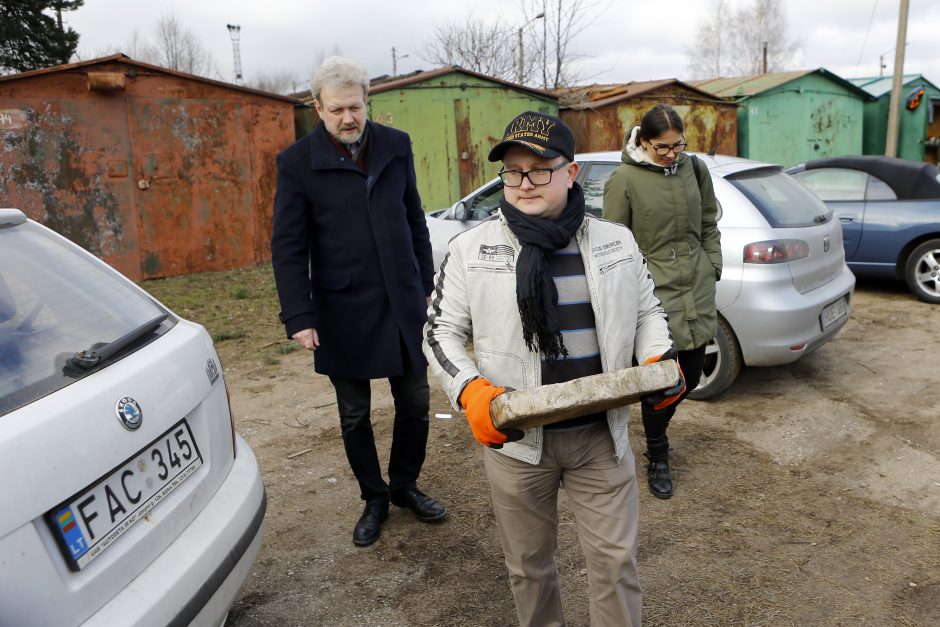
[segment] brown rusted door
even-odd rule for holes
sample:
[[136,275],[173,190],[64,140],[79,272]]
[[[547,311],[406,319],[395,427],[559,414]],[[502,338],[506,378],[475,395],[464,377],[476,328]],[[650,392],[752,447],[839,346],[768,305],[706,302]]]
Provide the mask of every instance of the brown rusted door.
[[130,98],[128,102],[131,144],[134,152],[134,177],[137,188],[137,210],[139,214],[141,261],[144,278],[176,275],[203,270],[219,270],[230,267],[231,260],[241,257],[239,250],[255,250],[255,216],[246,215],[245,208],[251,206],[251,111],[237,102],[219,100]]
[[82,93],[71,99],[55,99],[26,93],[23,97],[5,99],[0,116],[0,206],[19,208],[30,217],[67,237],[133,278],[139,278],[139,258],[137,254],[137,222],[133,210],[133,188],[129,176],[129,147],[124,99]]

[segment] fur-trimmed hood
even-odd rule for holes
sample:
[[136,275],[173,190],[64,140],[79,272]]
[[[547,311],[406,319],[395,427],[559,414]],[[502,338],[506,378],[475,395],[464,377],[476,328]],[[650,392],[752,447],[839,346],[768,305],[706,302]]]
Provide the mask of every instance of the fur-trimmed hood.
[[637,125],[627,134],[622,151],[622,162],[629,165],[644,166],[654,170],[663,172],[664,175],[675,175],[678,167],[681,162],[688,158],[688,155],[682,152],[670,166],[665,166],[655,163],[643,148],[637,145],[636,140],[640,127]]

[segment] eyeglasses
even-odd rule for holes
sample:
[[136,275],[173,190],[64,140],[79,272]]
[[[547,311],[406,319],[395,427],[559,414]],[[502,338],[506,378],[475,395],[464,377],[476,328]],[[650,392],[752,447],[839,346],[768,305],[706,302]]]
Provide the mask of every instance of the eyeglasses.
[[650,143],[650,145],[658,156],[665,156],[672,152],[677,155],[682,152],[687,148],[688,144],[683,137],[683,141],[679,143],[671,145],[659,144],[654,144]]
[[498,174],[504,186],[513,188],[521,186],[524,178],[527,178],[533,186],[540,186],[549,184],[552,179],[552,174],[570,163],[571,162],[565,161],[551,168],[540,168],[527,171],[511,170],[508,171],[500,170]]

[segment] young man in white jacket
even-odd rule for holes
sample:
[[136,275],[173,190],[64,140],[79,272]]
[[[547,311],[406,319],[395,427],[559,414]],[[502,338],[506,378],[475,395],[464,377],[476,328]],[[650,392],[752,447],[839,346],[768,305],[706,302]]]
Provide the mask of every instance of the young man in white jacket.
[[[557,495],[563,482],[577,521],[588,569],[591,622],[596,625],[640,625],[642,597],[636,567],[638,504],[634,459],[628,443],[628,407],[582,416],[554,425],[507,433],[493,428],[488,403],[508,388],[531,388],[672,357],[673,344],[644,259],[627,227],[586,216],[572,131],[557,117],[528,111],[514,118],[488,158],[502,163],[503,197],[498,215],[453,238],[437,277],[424,336],[424,353],[454,406],[463,409],[475,438],[484,445],[484,462],[520,625],[541,627],[564,624],[554,553],[557,539]],[[664,407],[684,390],[684,380],[677,387],[643,400]],[[473,357],[465,347],[472,338]]]

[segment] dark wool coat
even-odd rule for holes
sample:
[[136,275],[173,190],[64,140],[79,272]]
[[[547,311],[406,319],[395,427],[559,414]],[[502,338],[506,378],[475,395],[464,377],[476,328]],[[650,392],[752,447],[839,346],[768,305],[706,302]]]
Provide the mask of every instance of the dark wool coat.
[[421,351],[421,331],[426,319],[426,297],[431,293],[434,270],[429,235],[417,188],[410,137],[403,132],[367,121],[368,131],[366,172],[334,144],[323,124],[278,155],[273,231],[271,245],[274,274],[281,307],[280,316],[289,337],[298,330],[317,328],[321,346],[314,352],[316,372],[340,378],[366,379],[399,376],[408,368],[424,368],[426,364]]

